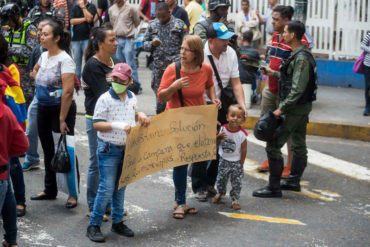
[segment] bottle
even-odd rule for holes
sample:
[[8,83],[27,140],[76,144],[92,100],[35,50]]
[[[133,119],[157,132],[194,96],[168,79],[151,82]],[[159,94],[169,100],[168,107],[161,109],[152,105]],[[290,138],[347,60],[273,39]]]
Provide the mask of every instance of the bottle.
[[53,92],[50,92],[49,95],[50,96],[57,98],[61,97],[62,93],[62,89],[58,89]]

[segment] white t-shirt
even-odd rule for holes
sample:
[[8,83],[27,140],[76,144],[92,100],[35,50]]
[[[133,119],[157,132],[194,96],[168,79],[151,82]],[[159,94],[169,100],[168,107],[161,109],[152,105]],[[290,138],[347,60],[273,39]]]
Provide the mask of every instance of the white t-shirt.
[[76,66],[73,60],[70,55],[64,51],[55,56],[48,57],[48,51],[42,53],[37,63],[40,67],[36,76],[36,96],[38,100],[40,105],[60,105],[61,101],[61,97],[49,96],[50,92],[53,92],[58,89],[62,89],[62,74],[75,74]]
[[[228,45],[226,52],[221,53],[219,60],[214,56],[212,54],[209,48],[208,41],[205,43],[204,54],[204,62],[208,64],[212,67],[212,66],[209,60],[208,55],[212,55],[216,67],[219,75],[221,79],[223,87],[226,87],[231,79],[232,78],[239,78],[238,58],[235,51]],[[218,82],[214,72],[213,73],[213,79],[216,93],[216,97],[219,99],[221,95],[221,91],[218,85]],[[206,102],[211,100],[205,95]]]
[[[135,115],[137,106],[137,100],[135,95],[131,91],[127,91],[127,95],[125,101],[121,98],[110,88],[108,92],[106,92],[100,96],[95,106],[94,114],[93,118],[93,122],[97,122],[101,121],[112,122],[116,121],[125,122],[132,127],[136,126]],[[104,132],[98,131],[97,136],[105,142],[108,142],[117,145],[125,145],[127,137],[126,131],[113,129],[112,131]]]
[[220,132],[225,132],[227,136],[227,138],[221,141],[218,152],[222,159],[229,161],[239,161],[241,157],[241,144],[245,141],[247,140],[247,136],[248,136],[247,132],[242,128],[241,127],[237,130],[233,131],[229,129],[228,130],[227,123],[220,128]]

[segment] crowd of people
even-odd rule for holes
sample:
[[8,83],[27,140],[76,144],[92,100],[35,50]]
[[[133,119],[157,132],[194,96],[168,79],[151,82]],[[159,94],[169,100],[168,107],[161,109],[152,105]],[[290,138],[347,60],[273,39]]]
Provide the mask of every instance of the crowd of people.
[[[306,127],[316,92],[316,64],[309,50],[312,46],[304,25],[298,21],[291,21],[295,10],[290,6],[278,5],[278,0],[269,0],[269,8],[263,15],[257,10],[252,9],[248,0],[241,0],[241,9],[235,21],[228,19],[230,0],[211,0],[204,2],[196,0],[186,0],[184,8],[179,7],[176,0],[142,0],[138,10],[126,0],[97,0],[97,6],[86,0],[77,0],[72,3],[66,0],[40,0],[25,7],[19,2],[6,4],[1,10],[2,33],[0,39],[1,76],[0,80],[1,98],[0,107],[1,139],[0,170],[0,204],[5,232],[3,246],[16,246],[17,227],[15,218],[26,215],[25,185],[22,173],[39,166],[38,139],[43,149],[45,170],[44,188],[40,193],[31,196],[30,200],[54,200],[58,193],[56,174],[51,165],[55,150],[53,132],[74,136],[76,116],[76,104],[73,98],[74,91],[78,92],[81,84],[85,95],[85,118],[89,149],[89,160],[86,189],[90,223],[87,229],[87,238],[96,242],[106,241],[99,227],[111,215],[113,232],[128,237],[134,236],[134,232],[123,223],[125,187],[118,189],[118,182],[123,163],[126,139],[136,122],[145,127],[150,124],[150,120],[145,114],[136,110],[137,99],[130,87],[136,83],[139,95],[142,89],[135,61],[135,34],[140,23],[148,22],[142,48],[151,54],[153,61],[151,87],[156,97],[156,114],[175,108],[208,104],[215,104],[219,108],[218,120],[220,124],[217,135],[218,151],[217,159],[175,167],[173,171],[174,191],[173,218],[182,219],[188,214],[196,214],[197,210],[186,203],[188,165],[190,165],[192,189],[197,200],[205,201],[212,196],[212,203],[219,203],[226,194],[226,186],[230,176],[232,188],[230,192],[231,207],[236,210],[241,208],[239,201],[243,175],[243,165],[247,152],[247,134],[241,125],[245,120],[251,103],[252,90],[262,73],[269,78],[262,94],[261,115],[272,114],[273,118],[281,118],[284,114],[285,124],[278,137],[266,143],[267,160],[259,167],[260,172],[270,171],[269,185],[253,192],[255,197],[282,197],[282,190],[300,191],[299,181],[307,164],[307,150],[305,142]],[[72,209],[78,205],[78,195],[70,192],[65,207]],[[288,141],[288,161],[285,167],[280,149]],[[5,89],[14,91],[12,101],[5,97]],[[266,45],[268,53],[261,55],[255,50]],[[21,165],[18,156],[24,153],[26,161]],[[261,31],[261,25],[265,25],[265,36]],[[288,178],[280,185],[281,177]],[[231,95],[227,101],[223,96],[227,94]],[[10,186],[10,180],[13,184],[14,195]],[[267,66],[260,66],[263,59]]]

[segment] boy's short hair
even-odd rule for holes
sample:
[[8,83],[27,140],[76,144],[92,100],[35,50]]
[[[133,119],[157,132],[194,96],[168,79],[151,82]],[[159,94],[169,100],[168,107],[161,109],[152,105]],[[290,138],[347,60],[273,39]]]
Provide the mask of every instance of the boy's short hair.
[[297,39],[300,40],[301,40],[305,32],[305,26],[302,22],[298,21],[290,21],[286,23],[287,28],[289,33],[294,33]]
[[250,44],[253,40],[253,31],[251,30],[247,30],[249,31],[245,31],[242,35],[244,37],[242,37],[243,39],[241,40],[249,42]]
[[169,11],[169,7],[167,3],[165,2],[159,2],[156,7],[156,11],[162,11],[160,10]]
[[243,107],[239,104],[233,104],[229,106],[227,110],[227,113],[229,113],[230,108],[233,107],[237,108],[237,109],[242,111],[244,116],[245,116],[245,111]]

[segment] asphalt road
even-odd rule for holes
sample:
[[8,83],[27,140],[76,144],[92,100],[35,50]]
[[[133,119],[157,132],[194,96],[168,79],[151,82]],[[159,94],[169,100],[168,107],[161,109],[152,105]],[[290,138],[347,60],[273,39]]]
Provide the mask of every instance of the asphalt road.
[[[221,204],[214,205],[209,202],[197,202],[188,186],[188,204],[195,207],[200,211],[197,215],[187,215],[184,220],[176,220],[172,218],[172,205],[174,193],[172,178],[172,169],[162,171],[130,184],[126,190],[125,207],[129,212],[124,222],[135,231],[135,238],[125,238],[110,232],[111,221],[103,223],[102,230],[106,237],[106,242],[102,244],[93,243],[85,235],[90,219],[85,215],[88,211],[86,201],[86,176],[89,153],[83,113],[83,95],[77,97],[78,113],[76,125],[76,149],[80,165],[81,180],[79,204],[77,208],[69,210],[64,207],[67,196],[60,192],[56,201],[32,201],[28,200],[31,195],[42,190],[44,172],[43,168],[24,173],[26,186],[27,208],[26,216],[18,219],[19,232],[18,239],[19,246],[149,246],[315,246],[370,246],[370,240],[370,153],[370,143],[340,139],[308,136],[307,141],[310,152],[309,163],[302,181],[303,189],[302,193],[284,192],[282,199],[263,199],[252,197],[252,191],[266,184],[267,174],[256,173],[255,167],[266,158],[263,146],[250,135],[248,141],[248,150],[240,202],[243,209],[237,212],[231,209],[230,197],[226,197]],[[149,71],[141,67],[139,73],[144,89],[143,94],[138,96],[140,110],[150,115],[154,115],[154,96],[149,86],[150,76]]]

